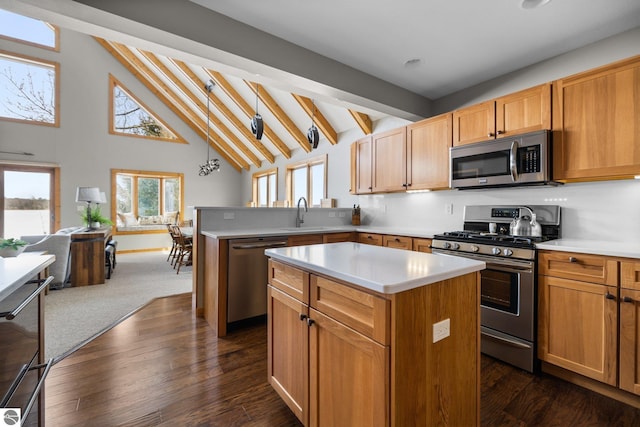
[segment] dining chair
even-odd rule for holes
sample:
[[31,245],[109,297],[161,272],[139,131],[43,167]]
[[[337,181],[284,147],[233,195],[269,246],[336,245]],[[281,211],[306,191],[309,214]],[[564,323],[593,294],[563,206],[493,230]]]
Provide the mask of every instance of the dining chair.
[[182,232],[179,227],[175,227],[177,231],[178,243],[178,253],[174,265],[174,269],[177,266],[176,274],[180,274],[179,273],[181,266],[191,265],[192,245],[192,238],[185,236]]

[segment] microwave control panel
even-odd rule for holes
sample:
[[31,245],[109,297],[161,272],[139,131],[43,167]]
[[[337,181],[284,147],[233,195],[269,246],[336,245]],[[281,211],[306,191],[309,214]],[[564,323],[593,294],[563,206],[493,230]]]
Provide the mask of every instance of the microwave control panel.
[[517,155],[518,173],[538,173],[541,171],[540,158],[541,158],[540,154],[541,146],[539,145],[531,145],[533,146],[521,147],[517,149]]

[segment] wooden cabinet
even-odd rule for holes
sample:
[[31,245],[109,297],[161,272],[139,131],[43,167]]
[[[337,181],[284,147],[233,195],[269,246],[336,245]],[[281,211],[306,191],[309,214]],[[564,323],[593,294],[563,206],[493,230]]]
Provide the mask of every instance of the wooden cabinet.
[[360,232],[362,233],[358,233],[358,243],[371,244],[371,245],[382,246],[383,242],[383,237],[381,234],[369,233],[364,233]]
[[356,232],[341,232],[339,233],[328,233],[323,235],[323,243],[351,242],[356,241]]
[[401,249],[412,250],[413,246],[412,239],[411,237],[401,236],[387,235],[383,235],[383,246]]
[[300,234],[298,235],[289,235],[287,239],[288,246],[296,246],[316,244],[323,244],[323,234]]
[[364,194],[373,192],[372,170],[373,164],[373,140],[371,135],[370,135],[359,140],[354,143],[355,147],[354,152],[355,150],[355,172],[351,171],[355,177],[352,176],[352,181],[355,181],[355,194]]
[[411,250],[419,252],[431,253],[432,252],[431,247],[432,243],[432,239],[420,238],[413,238],[412,242],[413,246]]
[[620,326],[619,387],[624,390],[640,396],[640,272],[640,262],[633,260],[625,260],[620,263]]
[[465,108],[453,112],[453,146],[457,146],[520,134],[533,131],[551,128],[551,85],[547,83]]
[[76,232],[71,234],[71,276],[70,280],[72,286],[83,286],[101,284],[105,284],[105,248],[106,244],[111,238],[111,227],[81,232]]
[[406,130],[403,126],[402,128],[392,130],[378,134],[372,136],[373,150],[372,181],[372,189],[373,193],[386,192],[402,191],[406,190],[406,167],[407,161]]
[[632,58],[562,79],[553,83],[553,127],[554,131],[553,138],[554,179],[569,181],[603,180],[629,178],[640,174],[640,133],[638,133],[640,112],[640,55]]
[[406,127],[407,158],[406,163],[406,190],[444,189],[449,187],[449,149],[452,145],[452,114],[448,113],[420,121]]

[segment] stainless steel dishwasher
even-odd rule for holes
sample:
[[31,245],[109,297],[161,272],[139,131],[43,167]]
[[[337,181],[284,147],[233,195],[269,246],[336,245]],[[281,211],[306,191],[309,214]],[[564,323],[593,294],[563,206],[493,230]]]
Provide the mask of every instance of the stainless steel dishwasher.
[[230,323],[259,316],[266,315],[267,305],[268,259],[265,254],[265,249],[287,246],[287,236],[234,239],[229,240],[228,280],[227,303],[227,322]]

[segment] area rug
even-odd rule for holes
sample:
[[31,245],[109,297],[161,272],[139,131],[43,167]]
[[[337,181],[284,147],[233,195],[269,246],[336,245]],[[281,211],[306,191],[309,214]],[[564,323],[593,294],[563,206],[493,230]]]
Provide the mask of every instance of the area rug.
[[104,332],[155,298],[183,293],[192,292],[192,267],[182,267],[178,275],[167,260],[167,253],[159,252],[145,252],[143,253],[118,254],[116,267],[110,279],[100,285],[64,288],[60,290],[51,290],[45,298],[45,359],[53,358],[57,361],[78,348],[88,341]]

